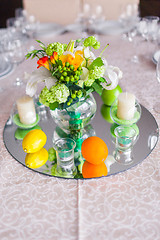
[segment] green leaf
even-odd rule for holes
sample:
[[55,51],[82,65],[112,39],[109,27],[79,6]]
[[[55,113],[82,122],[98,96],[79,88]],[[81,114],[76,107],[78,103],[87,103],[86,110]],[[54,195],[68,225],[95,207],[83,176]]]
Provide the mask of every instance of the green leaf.
[[33,51],[29,53],[37,53],[39,51],[37,50],[33,50]]
[[102,77],[101,76],[98,80],[101,82],[106,82],[106,79]]
[[55,110],[59,105],[59,103],[57,102],[53,102],[55,103],[51,103],[50,102],[49,107],[51,110]]
[[100,95],[102,94],[103,87],[101,85],[96,82],[95,81],[92,85],[92,86],[96,92]]
[[44,46],[45,46],[45,44],[39,40],[36,40],[36,41]]
[[38,54],[34,53],[31,59],[35,58],[37,55]]
[[32,54],[29,53],[25,55],[26,59],[29,59],[30,58]]
[[61,65],[62,66],[63,65],[61,60],[57,59],[59,60],[56,60],[56,62],[57,66]]
[[67,83],[66,86],[71,90],[80,90],[83,89],[79,86],[75,84],[69,83]]
[[95,59],[89,67],[88,69],[90,70],[94,69],[95,66],[100,67],[104,65],[104,64],[101,58],[99,57]]
[[44,50],[46,50],[46,47],[44,45],[40,44],[40,47]]
[[86,95],[87,95],[94,91],[94,88],[88,88],[90,89],[86,90]]

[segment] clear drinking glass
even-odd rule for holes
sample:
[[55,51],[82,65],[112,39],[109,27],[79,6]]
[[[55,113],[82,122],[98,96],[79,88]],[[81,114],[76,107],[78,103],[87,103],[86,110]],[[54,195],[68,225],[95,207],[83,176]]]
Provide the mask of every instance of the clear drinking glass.
[[75,178],[73,177],[77,174],[77,170],[75,166],[74,159],[74,149],[76,146],[76,144],[74,140],[70,138],[58,138],[53,144],[54,147],[56,151],[57,159],[57,167],[55,172],[57,176],[61,177],[70,178]]
[[133,154],[132,149],[134,144],[135,144],[137,136],[136,130],[130,126],[119,126],[115,128],[114,133],[116,137],[116,139],[115,143],[116,147],[115,151],[113,155],[115,159],[118,163],[126,165],[132,163],[133,159]]
[[[160,56],[159,56],[156,66],[156,77],[159,83],[160,83]],[[154,108],[154,110],[158,113],[160,113],[160,97],[159,98],[158,97],[159,101],[155,104],[153,108]]]

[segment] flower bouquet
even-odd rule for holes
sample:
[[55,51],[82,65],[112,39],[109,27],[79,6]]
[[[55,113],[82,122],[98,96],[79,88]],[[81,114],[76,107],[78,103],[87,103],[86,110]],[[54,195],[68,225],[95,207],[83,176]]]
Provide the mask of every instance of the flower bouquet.
[[68,45],[63,43],[57,42],[51,43],[45,46],[45,44],[38,40],[37,41],[40,45],[41,49],[32,51],[27,53],[26,58],[38,58],[37,64],[38,64],[37,70],[34,71],[29,77],[26,88],[26,94],[33,97],[36,92],[37,88],[37,83],[42,82],[46,83],[39,96],[39,101],[43,104],[48,107],[52,110],[59,109],[66,109],[70,106],[80,101],[81,98],[85,97],[91,93],[95,91],[100,95],[101,95],[103,88],[108,90],[114,89],[117,85],[120,78],[122,78],[122,73],[119,68],[108,65],[108,64],[104,57],[102,57],[104,51],[109,44],[108,43],[97,58],[92,51],[100,48],[100,43],[93,35],[85,39],[71,40]]
[[[96,135],[94,130],[89,123],[96,113],[96,102],[91,92],[96,92],[101,96],[103,89],[114,89],[117,85],[119,80],[122,76],[122,72],[116,67],[110,66],[103,56],[104,50],[108,47],[108,43],[98,57],[93,52],[100,48],[100,43],[93,35],[85,39],[72,40],[67,44],[57,42],[51,43],[46,46],[41,41],[37,40],[40,45],[41,49],[37,50],[36,49],[30,52],[26,55],[27,59],[38,57],[37,65],[38,63],[37,69],[29,77],[26,88],[26,94],[33,97],[37,89],[37,83],[42,82],[45,84],[39,96],[39,102],[50,108],[51,115],[57,125],[53,133],[53,142],[55,143],[57,139],[71,138],[75,141],[74,156],[74,162],[76,166],[82,167],[83,159],[81,152],[82,141],[91,136]],[[63,161],[60,162],[57,158],[57,166],[63,165]],[[66,154],[64,163],[66,164],[67,158],[68,154]],[[63,150],[62,155],[67,151]],[[66,177],[66,172],[64,169],[64,173]],[[55,165],[53,165],[54,170]]]

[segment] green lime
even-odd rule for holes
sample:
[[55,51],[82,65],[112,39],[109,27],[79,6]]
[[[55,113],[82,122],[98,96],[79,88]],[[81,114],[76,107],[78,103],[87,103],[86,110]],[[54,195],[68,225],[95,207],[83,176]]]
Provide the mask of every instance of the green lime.
[[110,106],[108,106],[104,104],[101,106],[101,113],[103,117],[107,122],[112,123],[113,123],[113,121],[110,116]]
[[122,90],[120,86],[118,84],[117,87],[112,90],[107,90],[103,89],[101,97],[102,97],[102,101],[103,101],[105,105],[111,106],[116,99],[121,92],[122,94]]

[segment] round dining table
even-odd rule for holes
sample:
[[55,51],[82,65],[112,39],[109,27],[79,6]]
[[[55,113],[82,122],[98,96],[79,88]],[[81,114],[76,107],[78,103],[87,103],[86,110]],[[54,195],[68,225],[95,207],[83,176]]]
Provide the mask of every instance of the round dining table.
[[[59,178],[38,173],[20,164],[7,150],[4,143],[4,128],[13,108],[15,102],[25,91],[25,76],[23,86],[14,86],[13,84],[17,75],[23,76],[34,71],[37,67],[36,60],[27,59],[13,69],[10,73],[0,79],[0,86],[2,89],[0,95],[0,239],[3,240],[111,240],[160,240],[160,143],[158,142],[149,154],[137,165],[125,171],[106,177],[87,179],[69,179]],[[158,126],[160,123],[160,113],[155,112],[153,107],[156,101],[160,101],[160,85],[156,78],[156,66],[152,59],[153,55],[158,49],[158,45],[154,42],[150,42],[144,41],[141,37],[137,37],[135,42],[130,42],[124,34],[113,34],[104,35],[102,34],[97,36],[101,44],[101,51],[109,42],[109,46],[106,49],[104,55],[107,60],[108,64],[119,67],[123,73],[123,76],[119,83],[123,91],[127,91],[133,93],[141,104],[152,114]],[[36,37],[46,44],[57,41],[67,43],[72,39],[80,38],[81,34],[77,32],[66,32],[62,34],[56,35],[51,33]],[[139,63],[135,63],[130,60],[135,53],[139,56]],[[32,44],[37,48],[39,44],[33,40]],[[100,54],[100,49],[96,51]],[[147,128],[151,128],[150,123]]]

